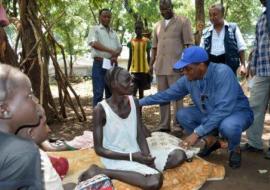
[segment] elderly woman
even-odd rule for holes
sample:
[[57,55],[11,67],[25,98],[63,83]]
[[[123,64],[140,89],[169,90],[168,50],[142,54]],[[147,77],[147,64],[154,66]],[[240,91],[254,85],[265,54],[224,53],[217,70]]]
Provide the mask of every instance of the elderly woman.
[[[97,105],[94,110],[94,147],[97,154],[102,157],[101,159],[105,168],[101,168],[93,164],[81,177],[81,180],[91,177],[97,174],[104,174],[113,179],[116,179],[144,189],[159,189],[162,185],[163,178],[161,173],[155,168],[160,168],[161,170],[175,167],[184,161],[186,157],[185,153],[179,149],[168,150],[165,159],[159,159],[159,157],[154,157],[153,153],[159,154],[157,151],[151,152],[151,154],[147,143],[145,130],[142,124],[139,112],[138,102],[135,98],[131,96],[133,89],[132,77],[125,69],[118,67],[114,67],[106,73],[106,84],[111,88],[112,96],[108,99],[104,100]],[[162,165],[162,167],[156,165],[158,164]]]

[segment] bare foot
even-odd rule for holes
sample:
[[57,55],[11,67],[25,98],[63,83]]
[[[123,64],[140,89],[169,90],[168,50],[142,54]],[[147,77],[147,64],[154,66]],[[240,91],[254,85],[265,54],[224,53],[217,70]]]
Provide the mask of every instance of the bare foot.
[[78,180],[80,181],[78,182],[84,181],[93,177],[99,174],[102,174],[103,169],[98,166],[94,164],[95,165],[92,165],[85,171],[81,174]]
[[61,151],[68,150],[68,149],[64,142],[63,141],[59,141],[52,143],[51,143],[48,140],[44,141],[41,145],[41,146],[44,151]]
[[185,161],[186,159],[186,155],[184,151],[182,150],[176,149],[172,151],[168,156],[167,161],[165,167],[165,169],[170,169],[175,167],[179,165]]

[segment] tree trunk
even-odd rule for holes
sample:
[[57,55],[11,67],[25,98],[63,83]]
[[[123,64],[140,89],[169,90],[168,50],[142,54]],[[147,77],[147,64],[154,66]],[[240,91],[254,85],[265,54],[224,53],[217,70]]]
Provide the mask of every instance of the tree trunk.
[[9,43],[8,40],[5,30],[1,27],[0,28],[0,61],[7,64],[17,67],[18,67],[18,59],[17,55],[12,48]]
[[[42,16],[38,17],[41,14],[38,10],[38,6],[35,0],[18,0],[20,19],[20,27],[17,28],[19,33],[17,37],[16,44],[21,40],[22,48],[20,64],[18,62],[16,53],[9,45],[6,34],[3,28],[0,27],[0,61],[10,65],[19,67],[27,74],[31,81],[34,93],[39,99],[45,110],[48,121],[55,118],[61,119],[58,115],[57,106],[54,101],[50,88],[48,71],[49,59],[51,59],[55,69],[56,76],[60,80],[57,80],[60,94],[59,96],[62,115],[65,119],[67,117],[65,111],[65,103],[68,103],[74,111],[79,121],[86,121],[86,116],[80,102],[79,97],[68,81],[67,76],[67,68],[65,58],[64,48],[59,44],[56,41],[52,36],[51,29],[53,24],[49,25],[44,21]],[[65,75],[61,70],[57,61],[56,49],[55,44],[61,49],[65,65]],[[71,91],[75,98],[75,104],[73,101],[68,89]],[[77,105],[82,114],[81,116],[76,106]],[[48,44],[46,34],[49,34]],[[46,32],[43,32],[42,28],[46,28]],[[59,18],[63,15],[62,13]]]
[[195,36],[195,44],[198,45],[200,44],[200,41],[202,34],[203,29],[205,25],[205,19],[204,4],[204,0],[197,0],[195,1],[196,15],[196,30],[194,38]]
[[23,67],[24,70],[28,75],[32,83],[33,90],[36,97],[40,97],[40,87],[41,83],[40,76],[40,67],[38,62],[38,58],[37,49],[36,47],[30,54],[30,52],[32,48],[36,43],[34,32],[31,25],[28,20],[29,18],[28,8],[30,8],[33,12],[37,14],[37,6],[35,0],[19,0],[19,10],[21,21],[21,32],[22,50],[22,56],[21,54],[23,61],[26,57],[27,59]]
[[69,65],[69,70],[70,68],[69,73],[69,77],[71,77],[72,79],[73,75],[73,57],[71,53],[70,52],[69,58],[70,56]]
[[[31,81],[33,90],[35,96],[39,98],[47,114],[51,113],[50,112],[48,104],[49,91],[48,77],[48,73],[47,62],[47,60],[45,64],[41,59],[41,55],[44,54],[44,47],[45,46],[41,47],[40,55],[38,55],[38,45],[36,45],[37,41],[33,25],[41,32],[41,25],[36,23],[40,23],[37,17],[38,11],[38,6],[35,0],[19,0],[19,11],[21,23],[21,33],[22,55],[22,60],[26,60],[22,66],[23,71],[27,74]],[[35,15],[34,17],[30,15]],[[32,21],[32,26],[31,24]]]

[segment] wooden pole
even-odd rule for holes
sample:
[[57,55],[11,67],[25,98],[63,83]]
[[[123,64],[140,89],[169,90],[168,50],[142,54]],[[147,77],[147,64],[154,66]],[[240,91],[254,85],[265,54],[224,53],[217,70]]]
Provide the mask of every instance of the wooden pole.
[[195,44],[198,45],[200,44],[200,41],[202,34],[203,29],[205,25],[205,19],[204,4],[204,0],[197,0],[195,1],[196,17],[196,31],[194,35],[195,40]]

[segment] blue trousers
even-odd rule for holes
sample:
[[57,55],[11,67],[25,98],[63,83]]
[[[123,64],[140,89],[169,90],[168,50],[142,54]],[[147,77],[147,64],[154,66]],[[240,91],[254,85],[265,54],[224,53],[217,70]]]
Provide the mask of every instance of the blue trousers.
[[[244,111],[238,111],[240,112],[235,112],[223,120],[217,128],[222,137],[226,138],[228,141],[229,151],[234,150],[239,146],[241,139],[241,135],[243,131],[244,131],[252,124],[253,120],[253,116],[252,112]],[[191,107],[183,108],[178,111],[176,115],[177,119],[177,120],[187,133],[192,133],[196,127],[197,127],[205,120],[207,115],[206,115],[199,110],[199,109],[194,106]]]
[[108,87],[105,83],[105,75],[107,70],[102,68],[102,61],[100,61],[94,60],[92,70],[92,78],[93,96],[93,107],[95,107],[96,106],[98,102],[102,101],[104,92],[105,89],[105,97],[108,98],[111,96],[111,93]]

